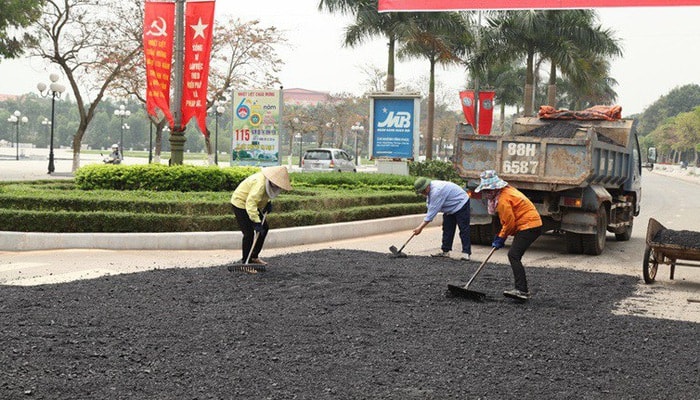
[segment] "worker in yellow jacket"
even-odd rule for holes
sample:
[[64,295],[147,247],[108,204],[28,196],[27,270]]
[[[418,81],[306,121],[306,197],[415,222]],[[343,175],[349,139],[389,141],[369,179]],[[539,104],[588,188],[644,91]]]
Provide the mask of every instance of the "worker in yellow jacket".
[[[232,194],[231,201],[236,219],[243,235],[242,244],[242,263],[247,260],[250,252],[250,263],[255,264],[266,265],[267,263],[258,257],[262,249],[269,227],[267,221],[263,224],[263,214],[268,214],[272,209],[271,200],[280,194],[282,190],[288,191],[292,189],[287,168],[283,166],[265,167],[260,172],[253,174],[241,182]],[[258,237],[253,248],[253,244],[256,233]]]
[[499,249],[503,247],[508,236],[514,236],[512,244],[508,253],[508,258],[514,275],[515,289],[504,291],[504,296],[520,300],[527,300],[530,296],[525,272],[522,262],[522,258],[525,252],[530,246],[542,233],[542,220],[533,203],[522,193],[497,176],[495,170],[487,170],[480,174],[481,181],[475,192],[482,192],[487,201],[488,210],[490,214],[498,214],[502,227],[501,231],[495,236],[492,247]]

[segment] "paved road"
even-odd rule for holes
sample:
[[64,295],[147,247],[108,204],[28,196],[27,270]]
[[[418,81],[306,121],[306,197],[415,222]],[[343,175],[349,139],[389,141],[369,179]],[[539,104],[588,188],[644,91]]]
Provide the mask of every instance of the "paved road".
[[[641,279],[642,257],[646,245],[645,240],[648,217],[654,217],[668,228],[695,230],[700,226],[700,174],[689,174],[676,168],[662,167],[644,175],[644,198],[641,215],[637,218],[632,238],[629,242],[616,242],[613,235],[609,235],[604,255],[596,257],[567,254],[563,240],[553,235],[545,235],[535,243],[526,256],[526,265],[571,268],[585,271],[626,274],[639,277],[638,295],[621,304],[616,312],[672,319],[700,322],[700,304],[688,300],[700,300],[700,268],[677,267],[675,281],[668,280],[668,267],[661,266],[655,285],[645,285]],[[0,283],[18,285],[30,285],[91,278],[108,274],[137,272],[151,269],[201,267],[221,265],[240,258],[240,251],[232,247],[218,250],[111,250],[77,249],[34,251],[12,251],[0,252]],[[411,222],[395,232],[373,235],[361,231],[360,237],[288,246],[267,246],[262,255],[266,257],[295,252],[307,252],[326,248],[363,250],[389,253],[388,248],[392,245],[401,246],[410,236]],[[438,249],[440,242],[440,227],[435,223],[409,243],[404,252],[412,256],[425,256]],[[474,246],[472,259],[478,262],[488,253],[489,246]],[[491,262],[507,264],[506,252],[496,252]],[[477,263],[465,263],[465,281],[469,275]],[[7,164],[15,160],[0,160],[4,178]],[[36,171],[27,175],[36,176],[44,173]],[[306,227],[312,231],[321,227]],[[283,236],[295,235],[283,232]]]

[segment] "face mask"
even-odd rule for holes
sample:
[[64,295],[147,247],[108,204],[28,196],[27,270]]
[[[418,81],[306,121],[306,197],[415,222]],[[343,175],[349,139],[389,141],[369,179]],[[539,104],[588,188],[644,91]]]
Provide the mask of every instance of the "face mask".
[[282,189],[282,188],[275,185],[268,179],[266,179],[266,192],[270,199],[274,199],[276,197],[281,193]]

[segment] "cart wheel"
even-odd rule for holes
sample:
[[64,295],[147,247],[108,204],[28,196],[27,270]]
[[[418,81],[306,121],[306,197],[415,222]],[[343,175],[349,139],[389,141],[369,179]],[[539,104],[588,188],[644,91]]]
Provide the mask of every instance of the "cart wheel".
[[643,276],[645,283],[649,284],[654,282],[658,268],[658,262],[653,255],[652,252],[653,251],[651,247],[647,247],[644,254],[643,265]]

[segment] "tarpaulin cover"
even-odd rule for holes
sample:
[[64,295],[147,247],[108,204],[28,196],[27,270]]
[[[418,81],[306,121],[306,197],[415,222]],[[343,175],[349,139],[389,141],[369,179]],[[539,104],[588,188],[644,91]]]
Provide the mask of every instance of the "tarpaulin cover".
[[539,118],[544,119],[560,119],[571,120],[575,119],[580,120],[607,120],[611,121],[620,119],[622,108],[619,106],[609,106],[597,105],[581,111],[558,110],[550,106],[541,106],[538,115]]

